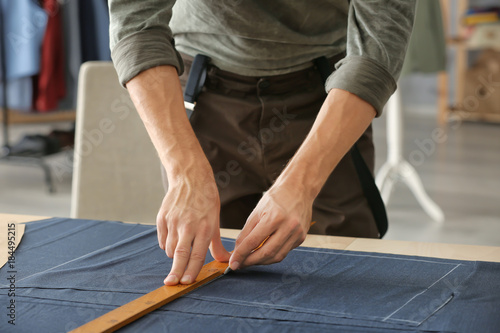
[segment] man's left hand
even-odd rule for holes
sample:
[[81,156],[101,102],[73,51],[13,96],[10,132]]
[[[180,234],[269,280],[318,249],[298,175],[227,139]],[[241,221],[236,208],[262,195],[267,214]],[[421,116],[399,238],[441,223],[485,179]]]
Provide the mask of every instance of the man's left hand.
[[310,226],[311,221],[313,198],[309,197],[297,187],[283,184],[279,185],[275,184],[266,192],[250,215],[244,227],[236,240],[236,245],[230,260],[230,267],[234,270],[253,265],[263,265],[276,263],[282,261],[290,251],[298,246],[304,241]]

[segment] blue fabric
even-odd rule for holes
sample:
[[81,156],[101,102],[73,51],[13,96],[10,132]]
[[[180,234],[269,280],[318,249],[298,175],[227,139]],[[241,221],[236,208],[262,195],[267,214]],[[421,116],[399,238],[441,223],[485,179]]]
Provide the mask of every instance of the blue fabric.
[[[30,110],[32,102],[32,81],[31,76],[36,75],[40,69],[40,49],[47,23],[48,17],[47,13],[32,0],[0,0],[0,4],[3,12],[4,35],[0,37],[4,39],[5,50],[6,52],[4,61],[6,62],[7,89],[8,107],[21,110]],[[3,100],[2,89],[1,90],[2,83],[0,81],[0,106]]]
[[[500,263],[460,261],[409,256],[304,248],[300,248],[291,252],[283,262],[269,266],[253,267],[226,275],[163,307],[120,330],[124,332],[202,331],[254,332],[296,331],[321,332],[335,329],[348,332],[413,332],[417,331],[484,332],[496,332],[500,326],[498,311],[500,307]],[[16,253],[16,330],[4,319],[0,321],[0,332],[64,332],[81,325],[160,286],[171,265],[171,261],[158,246],[155,227],[123,223],[53,218],[27,224],[24,238]],[[5,266],[0,271],[0,304],[8,304],[6,280],[9,276]],[[224,243],[227,249],[232,249],[234,241],[225,238]],[[213,259],[207,254],[207,263]]]

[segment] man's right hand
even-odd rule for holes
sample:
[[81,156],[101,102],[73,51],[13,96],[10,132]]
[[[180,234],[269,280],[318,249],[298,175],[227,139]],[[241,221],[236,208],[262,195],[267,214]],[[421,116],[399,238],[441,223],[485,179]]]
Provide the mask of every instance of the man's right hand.
[[158,66],[142,72],[129,81],[126,86],[164,167],[168,178],[169,188],[158,214],[157,227],[159,244],[173,260],[173,266],[164,284],[173,285],[178,283],[189,284],[195,280],[204,262],[206,253],[210,243],[212,256],[219,261],[228,261],[230,256],[222,245],[219,229],[219,220],[220,200],[211,167],[197,139],[186,115],[180,82],[175,68],[171,66]]
[[174,259],[171,270],[164,282],[167,285],[174,285],[178,283],[187,284],[193,283],[204,263],[207,251],[210,245],[211,254],[217,261],[229,261],[230,254],[222,245],[219,229],[219,220],[220,202],[216,184],[212,177],[197,179],[191,176],[177,179],[173,183],[169,183],[169,188],[157,217],[157,229],[159,246],[166,251],[167,256]]

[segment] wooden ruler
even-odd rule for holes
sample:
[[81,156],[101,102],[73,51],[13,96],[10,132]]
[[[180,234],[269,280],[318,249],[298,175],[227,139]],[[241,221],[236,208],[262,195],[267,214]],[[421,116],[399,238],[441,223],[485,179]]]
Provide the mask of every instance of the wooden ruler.
[[[230,271],[228,263],[222,263],[217,261],[213,261],[203,266],[195,282],[189,285],[184,285],[180,284],[173,286],[163,286],[135,300],[130,302],[95,319],[69,332],[70,333],[89,333],[112,332],[134,321],[152,311],[172,301],[205,284],[224,274],[226,270]],[[252,253],[261,248],[270,236],[267,236],[261,244],[250,253]],[[315,224],[314,220],[311,225]]]
[[107,332],[112,332],[134,321],[152,311],[211,281],[222,275],[227,268],[229,264],[213,261],[203,266],[195,282],[188,285],[163,286],[122,306],[103,315],[71,331],[70,333],[82,333],[86,332],[90,333]]

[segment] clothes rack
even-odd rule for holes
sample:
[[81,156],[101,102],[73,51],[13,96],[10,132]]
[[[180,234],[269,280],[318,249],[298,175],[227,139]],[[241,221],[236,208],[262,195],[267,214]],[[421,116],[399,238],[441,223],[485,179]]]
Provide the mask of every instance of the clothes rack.
[[4,37],[4,15],[2,6],[0,6],[0,60],[2,91],[3,98],[2,107],[2,119],[3,141],[2,149],[0,155],[0,161],[20,165],[40,167],[43,170],[45,178],[45,182],[50,193],[55,193],[55,188],[50,167],[42,157],[35,157],[15,156],[11,155],[11,147],[9,141],[9,110],[8,105],[7,82],[6,47]]
[[[9,142],[8,113],[8,106],[7,85],[6,68],[5,53],[6,55],[5,49],[4,38],[0,38],[0,57],[1,63],[0,63],[2,90],[2,97],[3,95],[2,104],[2,118],[3,138],[2,153],[0,156],[7,155],[10,150]],[[3,9],[0,5],[0,36],[4,36],[4,26]]]

